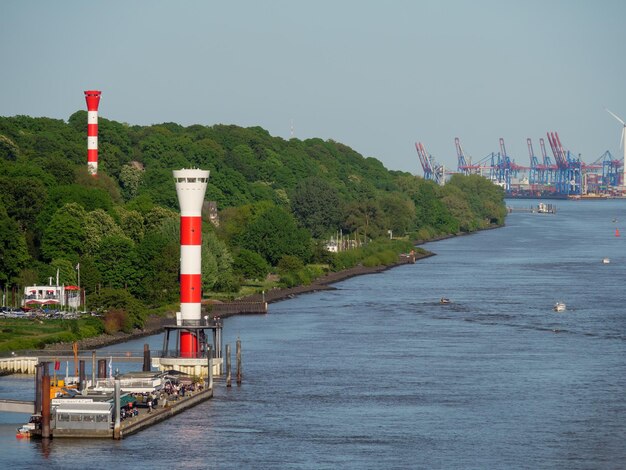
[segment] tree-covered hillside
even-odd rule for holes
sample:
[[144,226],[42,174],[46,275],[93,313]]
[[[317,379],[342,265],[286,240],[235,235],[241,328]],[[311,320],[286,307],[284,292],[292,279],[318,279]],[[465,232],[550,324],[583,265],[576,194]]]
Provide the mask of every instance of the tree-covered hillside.
[[339,233],[355,245],[383,238],[427,239],[444,234],[472,231],[505,221],[502,190],[481,177],[456,175],[443,187],[403,172],[388,171],[376,158],[365,158],[344,144],[318,139],[290,140],[274,137],[260,127],[245,128],[229,125],[183,127],[173,122],[149,126],[134,126],[99,118],[99,166],[97,179],[86,174],[87,112],[78,110],[66,121],[24,116],[0,117],[0,285],[6,290],[45,281],[59,270],[62,284],[77,283],[75,267],[80,264],[81,281],[92,307],[103,306],[131,310],[130,322],[140,324],[144,307],[175,302],[178,297],[179,240],[178,231],[178,207],[172,170],[197,167],[211,171],[205,200],[217,203],[219,226],[210,223],[206,212],[203,227],[203,291],[235,293],[246,279],[263,278],[270,272],[286,275],[316,263],[337,268],[339,255],[323,249],[328,239]]

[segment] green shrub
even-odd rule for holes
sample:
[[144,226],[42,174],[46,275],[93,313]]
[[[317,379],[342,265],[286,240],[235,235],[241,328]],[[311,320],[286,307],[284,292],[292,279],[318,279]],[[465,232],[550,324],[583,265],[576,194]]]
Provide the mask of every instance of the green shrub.
[[212,288],[216,291],[214,292],[231,293],[235,293],[239,291],[242,283],[239,277],[232,273],[223,273],[218,279]]
[[286,288],[293,287],[299,285],[299,280],[296,274],[294,273],[286,273],[282,275],[281,275],[280,279],[279,284],[282,287],[288,287]]
[[373,267],[381,265],[382,263],[377,255],[370,255],[363,259],[362,264],[367,267]]
[[337,271],[350,268],[355,266],[359,263],[360,259],[360,255],[359,250],[349,250],[338,253],[333,260],[332,267],[334,271]]
[[295,256],[291,255],[282,256],[277,265],[278,272],[282,274],[283,273],[294,273],[299,271],[303,269],[304,265],[303,261],[299,258]]
[[425,241],[433,239],[436,235],[436,231],[431,227],[425,227],[420,229],[419,229],[417,233],[417,239]]
[[246,249],[241,249],[234,258],[233,267],[236,273],[247,279],[264,279],[268,273],[270,268],[267,262],[259,253]]

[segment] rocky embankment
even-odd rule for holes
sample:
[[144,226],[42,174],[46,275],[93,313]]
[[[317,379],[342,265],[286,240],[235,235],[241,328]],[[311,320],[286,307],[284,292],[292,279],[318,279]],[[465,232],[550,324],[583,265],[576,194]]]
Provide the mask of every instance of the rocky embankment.
[[[325,290],[334,289],[331,284],[357,276],[379,273],[386,270],[405,264],[413,263],[418,260],[435,255],[433,253],[427,252],[423,254],[417,253],[411,257],[400,258],[398,262],[394,264],[385,266],[376,266],[372,267],[358,266],[337,272],[331,272],[317,279],[309,285],[305,285],[288,288],[276,288],[265,292],[264,297],[265,301],[269,303],[275,302],[306,293],[315,292]],[[248,295],[244,300],[250,302],[259,302],[263,300],[263,294]]]
[[[417,260],[433,256],[433,253],[427,252],[423,254],[417,253],[412,256],[401,257],[394,265],[368,267],[358,266],[337,272],[331,272],[317,279],[309,285],[305,285],[288,288],[277,288],[267,291],[263,294],[256,294],[244,297],[233,302],[263,302],[272,303],[294,297],[298,295],[325,290],[334,289],[331,284],[357,276],[379,273],[388,269],[405,264],[413,263]],[[169,318],[151,316],[146,322],[144,329],[136,330],[131,333],[125,333],[121,332],[111,335],[106,334],[78,341],[78,350],[90,350],[125,342],[129,340],[160,333],[163,329],[163,324],[171,322],[173,317]],[[72,350],[72,343],[57,343],[46,346],[45,350],[66,351]]]

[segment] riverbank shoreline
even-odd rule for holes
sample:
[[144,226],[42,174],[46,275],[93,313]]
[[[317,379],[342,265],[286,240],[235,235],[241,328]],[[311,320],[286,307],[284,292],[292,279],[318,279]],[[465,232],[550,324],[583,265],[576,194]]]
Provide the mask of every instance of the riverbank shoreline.
[[[359,266],[335,272],[331,272],[317,279],[310,284],[287,288],[275,288],[262,294],[255,294],[243,297],[232,302],[262,302],[273,303],[292,298],[303,294],[335,289],[332,284],[358,276],[378,273],[436,255],[430,251],[423,253],[415,253],[413,261],[409,261],[401,259],[396,263],[390,265],[369,267]],[[146,322],[145,328],[137,329],[130,333],[118,332],[112,335],[105,334],[77,341],[79,350],[91,350],[122,343],[139,338],[158,334],[164,331],[164,325],[171,323],[173,317],[162,317],[152,316]],[[72,349],[72,343],[55,343],[46,345],[45,351],[63,351]],[[240,314],[233,313],[219,316],[223,319]]]
[[[265,302],[269,304],[292,298],[304,294],[336,289],[332,284],[358,276],[379,273],[400,266],[416,262],[436,255],[436,253],[426,251],[422,253],[415,253],[412,260],[399,258],[397,262],[389,265],[368,267],[360,265],[336,272],[330,272],[309,284],[288,288],[275,288],[262,294],[253,294],[233,301],[233,303],[242,302]],[[146,326],[142,329],[138,329],[130,333],[119,332],[113,335],[106,334],[77,341],[79,350],[91,350],[122,343],[139,338],[158,334],[164,331],[164,325],[172,322],[173,316],[163,317],[151,316],[146,322]],[[424,244],[477,233],[476,232],[445,235],[428,240],[418,240],[413,242],[413,246],[419,246]],[[72,343],[56,343],[47,345],[44,350],[72,350]],[[238,315],[242,313],[232,313],[225,315],[220,315],[220,318],[226,318]],[[496,225],[481,230],[488,230],[500,228],[504,225]]]

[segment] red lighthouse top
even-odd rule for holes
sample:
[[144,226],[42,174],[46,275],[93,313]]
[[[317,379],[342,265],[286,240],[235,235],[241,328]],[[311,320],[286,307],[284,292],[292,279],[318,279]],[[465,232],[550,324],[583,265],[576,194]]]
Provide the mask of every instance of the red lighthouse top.
[[88,111],[97,111],[101,95],[101,91],[95,90],[89,90],[84,92],[87,105]]

